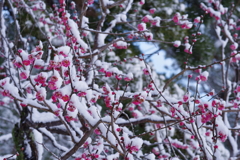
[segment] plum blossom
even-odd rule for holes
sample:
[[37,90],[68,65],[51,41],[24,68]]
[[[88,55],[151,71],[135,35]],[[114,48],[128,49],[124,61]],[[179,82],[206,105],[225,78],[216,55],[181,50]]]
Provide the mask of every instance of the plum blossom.
[[181,18],[181,14],[177,12],[172,19],[175,23],[178,23]]
[[153,19],[152,16],[148,15],[147,15],[142,18],[142,22],[146,23],[151,21]]
[[98,128],[94,130],[94,133],[98,135],[102,134],[101,133],[100,128],[99,130]]
[[61,62],[62,64],[62,66],[67,67],[71,66],[70,65],[70,61],[66,59],[65,59]]
[[236,50],[238,47],[238,43],[234,42],[236,43],[234,43],[229,47],[233,50]]
[[147,68],[144,68],[143,71],[145,75],[149,75],[149,72]]
[[122,41],[119,41],[115,43],[114,42],[113,47],[114,47],[118,49],[127,49],[128,44],[126,42]]
[[205,71],[201,73],[200,76],[200,80],[203,81],[207,81],[209,74],[207,71]]
[[31,63],[31,61],[29,60],[23,60],[23,65],[26,66],[30,65]]
[[24,80],[28,78],[29,74],[26,72],[21,72],[20,75],[20,79],[23,79]]
[[160,17],[156,17],[151,20],[150,21],[153,27],[154,26],[160,27],[161,18]]
[[146,24],[144,23],[140,23],[140,25],[139,23],[137,27],[139,31],[142,31],[146,30]]
[[181,45],[181,41],[177,40],[175,42],[174,40],[173,46],[175,47],[179,47]]
[[184,52],[191,54],[192,54],[192,47],[189,43],[185,43],[185,47]]
[[130,73],[128,73],[124,79],[126,81],[131,81],[133,79],[133,75],[130,71]]
[[151,40],[153,40],[153,34],[148,32],[145,32],[144,35],[145,38],[150,41]]
[[188,29],[192,28],[193,24],[191,23],[193,22],[185,21],[181,23],[180,27],[183,29]]
[[201,19],[201,17],[196,17],[194,20],[195,23],[199,23]]
[[88,5],[90,5],[94,3],[94,0],[89,0],[87,1]]
[[36,95],[37,100],[39,101],[43,101],[45,97],[44,97],[43,93],[40,92],[42,91],[38,91]]
[[149,11],[150,14],[154,14],[156,10],[155,8],[151,8]]
[[143,97],[140,95],[135,95],[134,94],[132,103],[136,105],[138,105],[144,102],[144,97]]
[[142,5],[145,3],[145,0],[140,0],[139,4]]

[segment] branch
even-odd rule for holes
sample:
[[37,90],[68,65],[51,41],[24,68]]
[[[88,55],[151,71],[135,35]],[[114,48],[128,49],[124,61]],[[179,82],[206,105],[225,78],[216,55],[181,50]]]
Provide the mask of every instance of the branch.
[[100,120],[90,129],[92,130],[87,131],[78,143],[71,149],[61,157],[61,160],[66,160],[78,150],[78,148],[80,148],[84,143],[87,139],[97,127],[101,122],[101,120]]

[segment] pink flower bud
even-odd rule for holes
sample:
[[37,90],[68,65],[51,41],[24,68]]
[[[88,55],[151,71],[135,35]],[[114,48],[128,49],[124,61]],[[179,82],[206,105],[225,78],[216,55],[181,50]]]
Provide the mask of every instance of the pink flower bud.
[[157,10],[154,8],[152,8],[149,10],[150,14],[155,14],[153,13]]
[[203,81],[207,81],[209,73],[206,71],[204,71],[204,72],[200,74],[200,80]]
[[234,43],[229,47],[233,50],[236,50],[238,47],[238,43],[234,42],[236,43]]
[[196,17],[194,20],[195,23],[199,23],[201,19],[200,17]]
[[174,48],[175,47],[179,47],[181,45],[181,41],[177,40],[173,43]]
[[146,24],[144,23],[140,23],[140,25],[139,23],[137,27],[139,31],[142,31],[146,30]]
[[21,72],[20,75],[20,79],[27,79],[28,78],[28,74],[25,72]]

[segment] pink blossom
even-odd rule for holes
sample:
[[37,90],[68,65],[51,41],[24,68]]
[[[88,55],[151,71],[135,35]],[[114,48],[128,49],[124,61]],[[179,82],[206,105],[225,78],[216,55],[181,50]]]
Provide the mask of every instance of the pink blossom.
[[137,27],[139,31],[142,31],[146,30],[146,24],[144,23],[140,23],[140,25],[139,23]]
[[207,81],[209,73],[206,71],[204,71],[204,72],[200,74],[200,80],[203,81]]
[[106,69],[102,68],[98,71],[104,73],[106,71],[104,70]]
[[153,40],[153,34],[152,33],[148,33],[148,32],[144,34],[144,36],[147,40],[151,41],[149,40]]
[[70,66],[70,61],[66,59],[64,59],[61,64],[63,65],[61,66],[68,67]]
[[238,92],[240,92],[240,86],[238,86],[235,91]]
[[67,70],[65,71],[64,72],[64,76],[67,77],[69,76],[69,71]]
[[56,96],[56,97],[61,99],[63,95],[62,94],[60,91],[56,91],[56,93],[55,91],[53,95]]
[[149,73],[148,69],[144,68],[143,71],[145,75],[149,75]]
[[132,112],[132,115],[134,118],[138,118],[138,114],[136,112]]
[[118,49],[127,49],[128,45],[126,42],[122,41],[119,41],[115,43],[112,45]]
[[94,130],[94,133],[98,135],[102,134],[101,133],[101,132],[98,128]]
[[157,101],[157,103],[156,107],[162,107],[162,102],[161,101]]
[[149,17],[148,16],[144,16],[142,19],[143,22],[145,23],[149,22]]
[[52,81],[48,83],[48,86],[50,90],[54,90],[58,89],[55,83],[56,82],[52,82]]
[[210,132],[206,132],[205,134],[206,136],[210,136]]
[[71,116],[67,116],[69,115],[65,116],[66,121],[70,122],[71,121],[76,121],[78,119],[76,119]]
[[34,65],[33,67],[37,69],[42,69],[44,67],[41,65]]
[[40,59],[41,59],[41,57],[43,53],[44,52],[37,52],[39,53],[35,55],[35,58]]
[[197,99],[193,102],[196,104],[199,104],[200,102],[201,101]]
[[121,80],[122,78],[122,76],[121,75],[117,75],[114,77],[118,80]]
[[183,29],[188,29],[192,28],[193,24],[190,22],[186,22],[182,24],[179,26]]
[[185,43],[184,53],[185,52],[191,54],[192,54],[192,47],[189,43]]
[[181,45],[181,41],[177,40],[173,43],[174,48],[175,47],[179,47]]
[[139,4],[142,5],[145,3],[145,0],[140,0]]
[[77,38],[76,37],[72,37],[72,39],[71,37],[72,43],[76,43],[77,42]]
[[23,107],[27,107],[27,104],[23,103],[21,103],[19,104]]
[[71,83],[71,80],[69,79],[67,80],[65,80],[64,83],[66,85]]
[[223,110],[225,108],[224,104],[219,104],[218,107],[219,110]]
[[26,90],[26,92],[30,94],[32,90],[31,87],[27,87]]
[[180,13],[177,12],[172,19],[175,23],[178,23],[181,17]]
[[38,101],[43,101],[44,100],[44,96],[40,93],[42,92],[37,92],[36,97]]
[[133,98],[133,102],[132,103],[136,105],[138,105],[144,102],[144,98],[142,96],[138,95],[134,95]]
[[236,43],[234,43],[229,47],[233,50],[236,50],[238,47],[238,43],[234,42]]
[[84,148],[87,148],[89,145],[90,144],[86,141],[83,145]]
[[23,60],[23,65],[27,66],[31,64],[31,61],[29,60]]
[[175,111],[177,110],[173,107],[172,106],[170,110],[172,114],[172,118],[173,117],[175,116]]
[[13,62],[15,67],[20,68],[22,67],[22,64],[19,62]]
[[40,75],[39,73],[35,79],[34,77],[35,82],[39,83],[43,85],[44,85],[46,81],[46,77],[44,77],[40,72]]
[[135,109],[133,107],[129,107],[129,111],[133,111]]
[[54,110],[54,114],[57,116],[61,115],[60,114],[60,110],[56,110],[55,112]]
[[59,3],[62,4],[64,3],[64,0],[59,0]]
[[194,123],[194,119],[190,118],[189,122],[192,123]]
[[64,95],[63,97],[62,95],[62,100],[65,102],[69,101],[70,99],[68,95]]
[[[0,106],[4,106],[2,105],[6,104],[2,101],[0,101]],[[21,106],[21,103],[20,104]]]
[[83,37],[87,37],[88,33],[89,32],[83,31],[82,34]]
[[185,102],[187,102],[189,100],[189,96],[188,95],[184,95],[183,100]]
[[105,72],[105,77],[111,77],[112,76],[112,72],[108,71]]
[[8,97],[10,97],[10,94],[8,90],[3,90],[5,91],[1,92],[2,95]]
[[53,75],[50,79],[51,82],[57,82],[58,81],[58,77],[54,75],[54,77]]
[[233,105],[234,108],[238,108],[238,103],[235,102]]
[[227,135],[222,133],[221,131],[217,134],[219,135],[219,139],[223,142],[225,142],[227,138]]
[[132,79],[128,77],[125,77],[124,80],[127,81],[131,81]]
[[126,148],[128,149],[129,153],[136,152],[139,150],[137,146],[135,146],[127,145]]
[[94,3],[94,0],[89,0],[86,2],[90,5]]
[[133,34],[129,34],[128,37],[129,39],[133,39],[134,37],[134,35]]
[[199,23],[201,19],[201,17],[196,17],[194,20],[195,23]]
[[149,10],[150,14],[154,14],[156,10],[155,8],[152,8]]
[[24,51],[22,49],[18,49],[18,53],[22,53]]
[[204,123],[205,123],[211,120],[213,116],[214,115],[210,112],[208,112],[206,113],[201,115],[201,122]]
[[80,97],[84,97],[88,94],[85,92],[79,92],[77,95]]
[[180,122],[179,125],[182,126],[184,125],[184,122]]
[[28,78],[28,74],[25,72],[21,72],[20,75],[20,79],[27,79]]
[[74,112],[76,108],[76,107],[72,105],[68,107],[67,110],[71,111],[69,112]]

